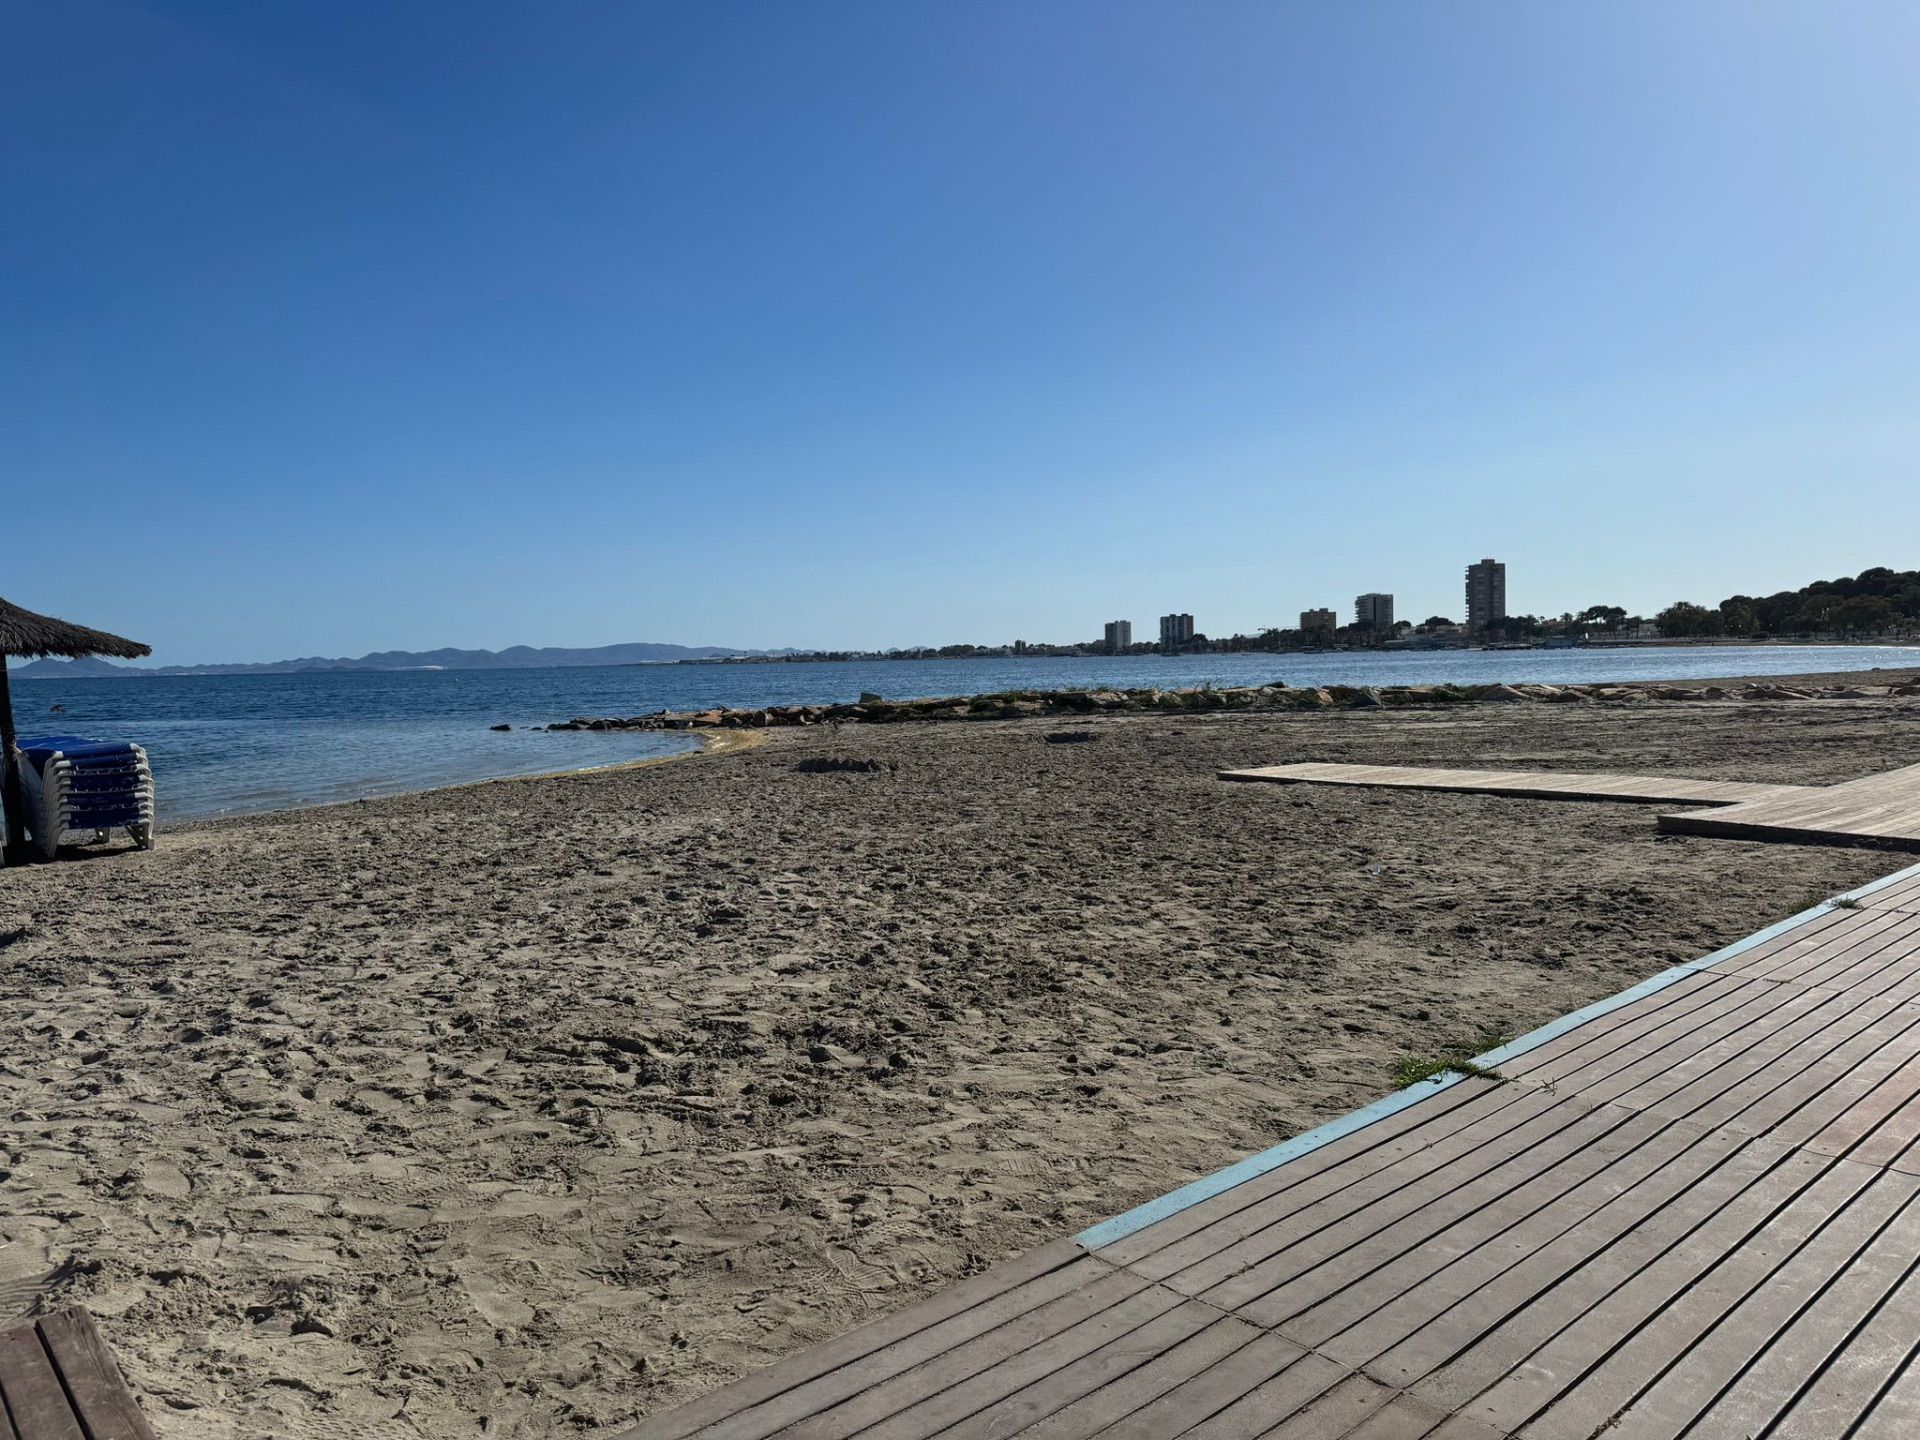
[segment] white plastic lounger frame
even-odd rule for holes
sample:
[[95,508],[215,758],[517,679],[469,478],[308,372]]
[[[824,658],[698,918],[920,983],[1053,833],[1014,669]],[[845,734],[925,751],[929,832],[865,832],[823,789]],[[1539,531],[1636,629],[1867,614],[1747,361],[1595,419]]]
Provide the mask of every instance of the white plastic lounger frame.
[[[57,751],[46,763],[44,773],[28,762],[20,768],[34,842],[44,858],[54,859],[62,843],[97,843],[107,838],[111,830],[86,824],[72,825],[76,810],[84,812],[84,804],[69,787],[74,773],[74,766]],[[145,748],[134,744],[130,749],[136,772],[124,798],[136,809],[139,818],[122,826],[140,849],[152,849],[154,828],[154,788]]]

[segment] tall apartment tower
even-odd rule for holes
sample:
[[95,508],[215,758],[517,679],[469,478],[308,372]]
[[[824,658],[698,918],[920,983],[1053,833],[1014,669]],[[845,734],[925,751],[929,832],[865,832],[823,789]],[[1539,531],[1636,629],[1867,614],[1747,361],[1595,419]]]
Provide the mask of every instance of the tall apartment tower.
[[1506,617],[1506,565],[1491,558],[1486,558],[1465,568],[1466,621],[1469,631],[1477,632]]
[[1394,623],[1394,598],[1391,593],[1376,593],[1361,594],[1356,598],[1355,607],[1356,623],[1383,633],[1391,633]]
[[1118,620],[1106,623],[1104,630],[1105,649],[1108,654],[1122,654],[1127,652],[1133,644],[1131,621],[1125,620]]
[[1193,640],[1195,633],[1194,617],[1189,613],[1163,615],[1159,620],[1160,644],[1163,648],[1174,649]]

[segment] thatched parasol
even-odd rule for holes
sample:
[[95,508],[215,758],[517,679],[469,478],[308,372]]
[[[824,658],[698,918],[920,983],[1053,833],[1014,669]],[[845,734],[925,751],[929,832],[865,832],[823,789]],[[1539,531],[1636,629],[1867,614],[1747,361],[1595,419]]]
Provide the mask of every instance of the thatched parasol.
[[24,841],[24,803],[19,772],[20,762],[6,664],[7,656],[79,658],[98,655],[132,659],[150,655],[150,647],[128,639],[26,610],[0,598],[0,753],[4,754],[4,795],[7,849],[17,852]]

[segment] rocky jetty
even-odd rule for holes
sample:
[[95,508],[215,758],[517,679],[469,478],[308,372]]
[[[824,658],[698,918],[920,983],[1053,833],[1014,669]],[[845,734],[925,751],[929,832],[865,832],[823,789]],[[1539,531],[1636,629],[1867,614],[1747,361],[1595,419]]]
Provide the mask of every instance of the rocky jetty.
[[1726,703],[1920,697],[1920,682],[1897,685],[1841,684],[1792,686],[1762,683],[1732,685],[1641,682],[1593,685],[1506,684],[1369,687],[1291,687],[1278,683],[1256,687],[1013,691],[971,696],[891,701],[866,695],[860,702],[678,712],[664,711],[629,717],[576,718],[549,726],[553,730],[684,730],[1010,719],[1149,712],[1268,711],[1437,707],[1481,703],[1632,704],[1654,702]]

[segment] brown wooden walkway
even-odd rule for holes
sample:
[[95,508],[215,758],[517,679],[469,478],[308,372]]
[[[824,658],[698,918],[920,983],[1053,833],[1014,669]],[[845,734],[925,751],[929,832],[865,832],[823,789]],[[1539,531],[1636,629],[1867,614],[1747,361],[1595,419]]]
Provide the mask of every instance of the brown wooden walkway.
[[155,1436],[86,1310],[71,1308],[0,1331],[0,1440],[155,1440]]
[[1316,784],[1482,793],[1514,797],[1711,805],[1784,801],[1822,792],[1807,787],[1630,775],[1605,772],[1539,772],[1320,763],[1300,763],[1221,771],[1218,777],[1225,780]]
[[1560,1020],[1478,1060],[1498,1076],[1452,1075],[1412,1088],[1072,1238],[1059,1241],[637,1427],[627,1440],[969,1437],[1345,1440],[1671,1440],[1906,1440],[1920,1434],[1920,865]]
[[1220,771],[1220,779],[1480,793],[1511,797],[1682,804],[1713,809],[1691,809],[1659,815],[1657,824],[1662,831],[1794,843],[1868,844],[1897,849],[1920,849],[1920,764],[1833,786],[1796,786],[1590,772],[1532,772],[1319,763],[1300,763]]
[[1660,829],[1674,832],[1808,843],[1834,842],[1882,844],[1891,848],[1920,848],[1920,764],[1838,785],[1751,800],[1717,812],[1668,814],[1659,818]]

